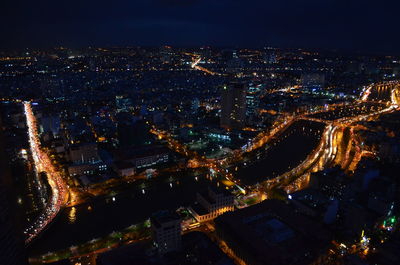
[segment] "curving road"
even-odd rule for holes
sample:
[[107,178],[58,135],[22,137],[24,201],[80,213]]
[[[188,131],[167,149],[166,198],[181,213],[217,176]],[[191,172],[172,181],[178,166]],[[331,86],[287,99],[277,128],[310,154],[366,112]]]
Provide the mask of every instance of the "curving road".
[[[287,193],[293,192],[302,188],[308,184],[309,177],[310,173],[321,170],[328,164],[334,161],[337,157],[341,138],[339,134],[343,128],[350,126],[356,122],[368,120],[380,115],[390,113],[396,110],[399,110],[400,95],[400,82],[386,82],[378,85],[385,85],[391,89],[391,98],[387,99],[388,103],[388,107],[381,110],[352,117],[346,117],[338,119],[334,121],[326,127],[319,145],[300,165],[276,178],[262,182],[262,188],[264,191],[276,187],[280,187],[285,189]],[[371,92],[375,85],[371,85],[364,90],[361,96],[361,102],[366,102]],[[343,164],[351,165],[349,154],[350,150],[345,150],[346,154],[342,160]]]

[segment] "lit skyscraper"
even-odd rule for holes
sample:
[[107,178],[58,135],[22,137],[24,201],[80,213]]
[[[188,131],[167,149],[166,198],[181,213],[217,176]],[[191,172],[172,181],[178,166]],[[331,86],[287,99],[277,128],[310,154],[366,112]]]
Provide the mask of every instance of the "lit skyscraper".
[[259,106],[260,101],[260,97],[261,85],[258,85],[250,84],[247,89],[246,100],[246,115],[249,117],[253,116],[257,111],[257,109]]
[[221,127],[228,129],[241,129],[244,125],[246,113],[246,83],[237,81],[235,82],[231,82],[227,85],[224,85],[221,91],[221,114],[220,123]]

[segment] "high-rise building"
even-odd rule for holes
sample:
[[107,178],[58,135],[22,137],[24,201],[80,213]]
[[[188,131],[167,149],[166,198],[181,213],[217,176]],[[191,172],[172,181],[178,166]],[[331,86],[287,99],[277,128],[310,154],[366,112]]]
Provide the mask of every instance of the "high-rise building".
[[127,117],[121,117],[126,115],[121,115],[116,119],[118,119],[117,128],[117,136],[118,142],[120,147],[124,147],[141,146],[147,144],[151,141],[151,137],[149,133],[150,128],[143,119],[137,118],[133,118],[129,116]]
[[221,91],[221,111],[220,126],[227,129],[241,129],[244,125],[246,113],[246,83],[238,81],[230,82],[228,85],[224,85]]
[[246,100],[246,115],[249,117],[253,116],[257,111],[257,109],[259,106],[260,101],[260,97],[261,85],[258,85],[250,84],[247,89]]
[[173,212],[167,211],[160,211],[152,215],[151,219],[151,223],[152,237],[155,245],[159,254],[164,254],[169,252],[178,251],[180,250],[182,245],[181,232],[182,232],[181,225],[181,219],[178,214]]
[[232,60],[231,58],[228,62],[227,60],[226,72],[230,74],[232,74],[236,76],[240,76],[243,75],[244,62],[238,57],[236,51],[233,51],[232,54]]
[[132,121],[119,121],[117,124],[117,137],[119,145],[119,146],[130,147],[134,145],[134,137],[133,139],[134,126]]

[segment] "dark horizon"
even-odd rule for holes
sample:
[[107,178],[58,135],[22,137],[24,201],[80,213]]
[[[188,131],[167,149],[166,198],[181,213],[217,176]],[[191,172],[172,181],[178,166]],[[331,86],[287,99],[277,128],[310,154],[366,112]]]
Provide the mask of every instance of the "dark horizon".
[[267,46],[284,48],[326,49],[352,52],[400,55],[400,35],[392,34],[397,32],[396,10],[400,7],[400,3],[394,1],[378,3],[374,1],[354,1],[350,4],[343,1],[322,1],[311,0],[299,2],[294,0],[280,1],[268,1],[250,0],[243,4],[236,1],[202,1],[154,0],[129,2],[118,0],[109,5],[102,1],[87,1],[83,3],[71,1],[54,4],[51,0],[35,3],[23,0],[5,4],[2,8],[3,14],[0,20],[0,34],[5,37],[0,45],[1,49],[30,47],[45,48],[57,46],[74,47],[94,46],[98,47],[111,46],[201,46],[262,47]]
[[255,46],[251,47],[247,46],[215,46],[207,45],[195,46],[193,45],[189,46],[177,45],[163,44],[158,45],[127,45],[123,46],[111,45],[102,46],[96,45],[90,45],[86,46],[82,45],[70,46],[61,45],[57,46],[42,46],[20,47],[16,48],[6,47],[0,47],[0,53],[14,52],[37,51],[43,51],[61,49],[61,48],[71,50],[101,49],[128,49],[133,48],[154,49],[158,49],[162,47],[167,46],[174,48],[191,50],[189,49],[209,48],[212,50],[237,50],[246,49],[255,50],[270,49],[280,51],[302,51],[322,53],[327,53],[340,54],[344,56],[363,56],[392,57],[390,56],[396,57],[400,56],[400,52],[396,53],[391,53],[375,51],[352,50],[346,49],[325,48],[311,47],[300,47],[266,46]]

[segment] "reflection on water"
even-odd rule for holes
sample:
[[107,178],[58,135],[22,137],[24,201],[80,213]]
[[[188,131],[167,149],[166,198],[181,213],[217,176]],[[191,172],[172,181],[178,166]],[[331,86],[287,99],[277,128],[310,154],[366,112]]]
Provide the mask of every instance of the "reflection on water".
[[29,252],[32,256],[46,253],[52,251],[63,249],[89,241],[93,238],[98,238],[109,234],[113,231],[118,231],[134,224],[142,222],[150,217],[155,211],[168,209],[173,211],[182,206],[188,206],[195,201],[196,192],[204,190],[210,185],[216,185],[211,181],[200,177],[196,181],[191,173],[183,173],[179,179],[179,185],[172,183],[172,188],[168,179],[159,182],[155,185],[145,187],[140,185],[131,188],[117,194],[106,197],[98,197],[94,199],[88,204],[84,204],[69,208],[64,209],[59,216],[37,240],[33,244],[29,246]]
[[390,86],[377,86],[372,89],[371,92],[370,96],[368,98],[369,100],[386,101],[390,101],[391,99],[391,91],[392,87]]
[[69,223],[71,224],[75,223],[76,219],[76,209],[75,207],[71,207],[69,210],[68,219]]
[[273,141],[261,148],[255,150],[251,153],[246,154],[244,161],[248,161],[238,165],[238,170],[234,172],[239,179],[246,185],[252,185],[270,178],[283,174],[300,164],[317,146],[320,140],[322,131],[326,125],[317,122],[301,120],[295,122],[277,139]]

